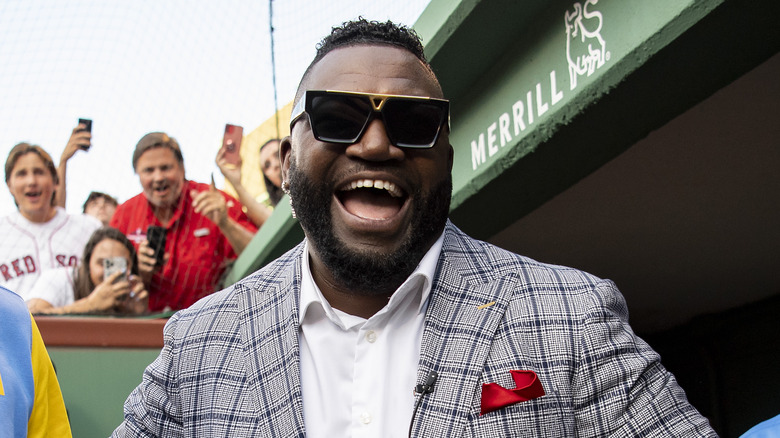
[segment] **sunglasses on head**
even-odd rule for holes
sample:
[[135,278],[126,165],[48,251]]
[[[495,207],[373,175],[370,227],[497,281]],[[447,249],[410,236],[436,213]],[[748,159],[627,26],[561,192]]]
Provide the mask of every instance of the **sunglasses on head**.
[[449,104],[447,100],[427,97],[361,93],[357,92],[322,90],[307,90],[293,109],[290,128],[305,114],[308,118],[314,138],[323,142],[343,144],[352,144],[359,141],[373,117],[381,115],[390,142],[395,146],[409,148],[430,148],[436,143],[442,126],[449,120]]

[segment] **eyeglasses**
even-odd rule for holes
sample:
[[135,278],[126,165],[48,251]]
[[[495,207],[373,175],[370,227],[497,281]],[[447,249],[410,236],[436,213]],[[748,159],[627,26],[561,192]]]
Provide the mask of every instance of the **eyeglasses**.
[[353,144],[359,140],[374,116],[381,115],[390,142],[395,146],[407,148],[430,148],[436,143],[442,126],[449,120],[449,104],[447,100],[427,97],[362,93],[356,92],[324,90],[307,90],[293,109],[290,128],[306,113],[314,138],[323,142],[343,144]]

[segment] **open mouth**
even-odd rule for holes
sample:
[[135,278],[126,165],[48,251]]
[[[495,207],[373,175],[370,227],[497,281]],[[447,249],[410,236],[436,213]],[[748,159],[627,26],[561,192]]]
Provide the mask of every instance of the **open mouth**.
[[337,191],[336,196],[347,212],[360,218],[371,220],[384,220],[392,218],[400,212],[407,198],[406,194],[395,184],[386,180],[360,179],[347,184],[342,187]]
[[25,193],[25,197],[31,200],[35,200],[41,197],[42,195],[42,191],[31,191]]

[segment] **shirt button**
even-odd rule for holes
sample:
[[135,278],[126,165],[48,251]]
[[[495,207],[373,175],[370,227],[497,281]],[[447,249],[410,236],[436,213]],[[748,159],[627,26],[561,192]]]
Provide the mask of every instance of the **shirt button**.
[[366,339],[369,343],[373,343],[377,340],[377,336],[375,332],[373,330],[366,332]]
[[368,424],[371,423],[372,419],[371,415],[369,413],[365,412],[360,415],[361,422],[364,424]]

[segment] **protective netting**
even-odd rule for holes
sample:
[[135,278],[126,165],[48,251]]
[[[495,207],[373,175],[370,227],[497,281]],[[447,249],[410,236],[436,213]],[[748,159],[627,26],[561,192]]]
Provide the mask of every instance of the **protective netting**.
[[[78,213],[91,190],[105,192],[123,202],[142,192],[131,162],[132,152],[138,140],[148,132],[163,131],[176,138],[182,149],[187,179],[207,183],[214,177],[217,187],[224,188],[226,183],[214,162],[226,122],[243,126],[246,137],[242,150],[245,186],[258,193],[263,190],[256,150],[268,137],[287,134],[289,105],[301,75],[315,53],[315,45],[333,26],[362,15],[367,19],[396,21],[412,26],[429,0],[368,1],[364,0],[313,1],[305,0],[264,1],[228,0],[220,2],[179,0],[122,2],[27,0],[3,0],[0,4],[0,155],[5,159],[13,145],[23,141],[44,147],[57,164],[78,118],[93,119],[91,150],[77,152],[67,163],[67,212]],[[8,189],[0,193],[0,217],[17,210]],[[270,15],[273,19],[276,79],[272,75]],[[273,117],[278,108],[283,108],[278,125]]]

